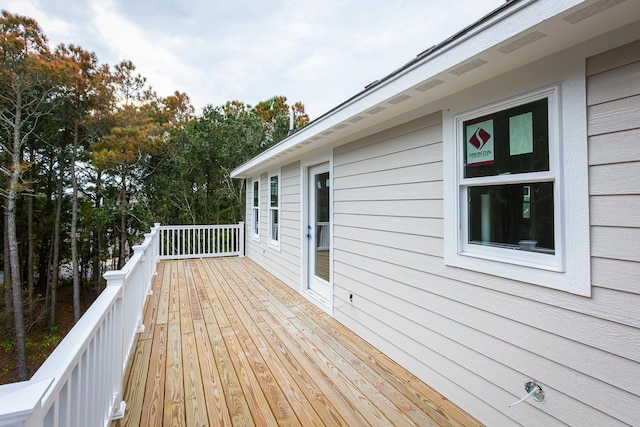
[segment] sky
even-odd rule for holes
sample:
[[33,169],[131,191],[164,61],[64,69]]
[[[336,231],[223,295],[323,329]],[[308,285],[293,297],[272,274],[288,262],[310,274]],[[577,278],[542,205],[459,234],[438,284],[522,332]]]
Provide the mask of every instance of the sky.
[[502,5],[505,0],[189,0],[4,0],[0,8],[36,19],[53,47],[61,43],[77,45],[96,54],[100,62],[114,65],[124,60],[131,60],[153,89],[161,96],[168,96],[177,91],[187,93],[198,114],[206,104],[218,106],[232,99],[252,105],[278,95],[286,96],[289,103],[301,101],[311,119],[315,119],[358,93],[368,84],[387,75],[433,45],[437,44]]

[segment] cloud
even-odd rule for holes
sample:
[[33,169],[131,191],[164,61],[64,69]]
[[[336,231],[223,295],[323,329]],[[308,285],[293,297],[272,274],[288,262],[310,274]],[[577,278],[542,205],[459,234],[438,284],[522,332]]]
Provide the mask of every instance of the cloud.
[[96,53],[101,62],[113,65],[125,59],[131,60],[139,71],[162,97],[177,90],[187,93],[198,110],[206,104],[220,105],[229,100],[239,100],[252,105],[275,95],[285,95],[291,101],[302,101],[311,117],[315,118],[362,90],[365,85],[390,73],[429,47],[443,40],[501,4],[504,0],[460,0],[454,7],[446,0],[400,0],[392,2],[385,0],[326,0],[322,2],[299,0],[256,0],[249,2],[215,0],[9,0],[7,10],[31,16],[39,22],[52,43],[73,43]]
[[71,35],[71,24],[66,20],[49,15],[39,7],[37,3],[21,1],[11,1],[2,8],[12,13],[30,17],[36,20],[48,37],[51,32],[62,35]]
[[[200,69],[185,61],[179,56],[179,49],[180,41],[166,33],[151,31],[145,31],[116,12],[112,1],[98,0],[92,0],[90,4],[93,18],[92,23],[98,36],[109,49],[109,57],[118,62],[128,59],[132,60],[143,76],[147,77],[147,81],[163,95],[168,95],[177,90],[185,91],[189,80],[200,73]],[[178,76],[182,76],[182,85],[175,86],[178,81]]]

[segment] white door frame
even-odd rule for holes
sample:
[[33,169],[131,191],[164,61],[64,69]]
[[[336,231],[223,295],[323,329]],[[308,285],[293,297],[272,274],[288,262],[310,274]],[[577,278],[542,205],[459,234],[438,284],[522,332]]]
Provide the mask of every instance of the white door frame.
[[[301,223],[301,282],[300,293],[320,308],[330,314],[333,306],[333,194],[332,190],[333,184],[332,168],[330,158],[322,158],[312,162],[308,162],[301,166],[302,187],[301,196],[302,200]],[[313,205],[310,198],[316,193],[310,194],[311,176],[314,172],[324,173],[329,172],[329,229],[330,233],[329,246],[329,281],[324,283],[329,287],[324,292],[318,293],[311,289],[312,285],[317,283],[312,283],[312,280],[321,281],[321,279],[313,277],[311,268],[313,264],[311,257],[315,255],[312,248],[315,241],[315,229],[310,239],[306,236],[310,232],[309,228]]]

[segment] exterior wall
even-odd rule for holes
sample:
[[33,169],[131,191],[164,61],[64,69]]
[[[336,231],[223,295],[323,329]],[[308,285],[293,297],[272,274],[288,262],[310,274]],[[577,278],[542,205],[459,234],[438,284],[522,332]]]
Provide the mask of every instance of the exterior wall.
[[591,58],[587,62],[588,90],[590,206],[591,218],[593,282],[595,286],[633,295],[640,293],[640,218],[637,214],[640,210],[640,41]]
[[[446,265],[443,258],[445,234],[443,168],[444,155],[442,113],[428,115],[357,141],[334,148],[332,165],[333,185],[333,316],[487,425],[640,425],[640,219],[640,47],[640,41],[606,52],[618,40],[603,37],[566,53],[580,58],[579,67],[566,71],[555,56],[520,75],[517,71],[488,82],[488,87],[519,91],[536,80],[545,68],[572,74],[572,82],[586,83],[588,139],[567,139],[566,144],[587,144],[590,163],[583,168],[589,176],[589,191],[592,297],[586,297]],[[247,255],[294,289],[300,289],[301,255],[301,162],[297,162],[281,168],[281,246],[279,252],[268,245],[267,227],[268,173],[261,174],[261,243],[255,243],[247,232]],[[524,395],[524,382],[535,379],[543,388],[548,399],[543,405],[528,400],[510,409],[509,405]],[[455,97],[483,100],[483,90],[473,86]],[[605,52],[586,60],[586,77],[583,51]],[[251,201],[248,193],[246,218],[250,218]],[[442,102],[443,108],[448,106],[453,97]],[[563,80],[557,76],[543,84]]]
[[[334,149],[334,316],[481,421],[489,425],[640,425],[640,221],[636,215],[640,206],[640,44],[636,43],[588,60],[588,122],[589,132],[592,269],[592,298],[587,298],[443,265],[442,127],[436,114]],[[548,401],[543,404],[528,401],[510,409],[508,405],[524,395],[524,381],[535,379],[544,389]]]
[[260,174],[260,243],[253,240],[251,236],[252,180],[247,180],[246,243],[246,255],[293,289],[298,290],[300,286],[300,222],[301,202],[300,188],[301,182],[299,161],[285,166],[280,169],[280,222],[281,232],[279,250],[269,245],[268,227],[269,177],[267,173]]

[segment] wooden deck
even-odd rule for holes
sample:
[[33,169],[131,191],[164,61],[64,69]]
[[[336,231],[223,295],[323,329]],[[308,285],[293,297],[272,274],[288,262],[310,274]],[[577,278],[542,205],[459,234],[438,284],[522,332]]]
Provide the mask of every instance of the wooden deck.
[[203,260],[169,261],[160,263],[144,318],[145,330],[139,337],[131,364],[124,395],[127,404],[125,418],[113,424],[130,426],[299,425],[343,425],[347,426],[380,425],[479,425],[478,422],[295,292],[246,258],[217,258]]

